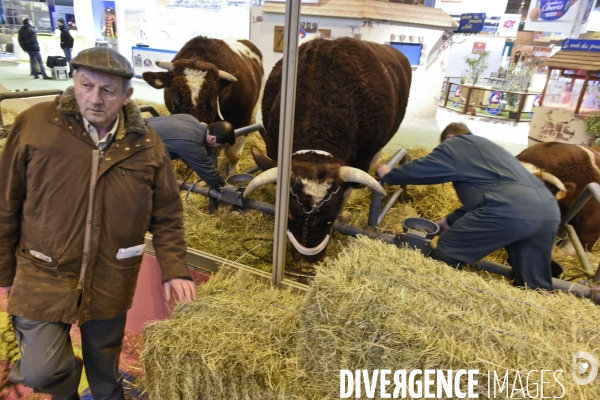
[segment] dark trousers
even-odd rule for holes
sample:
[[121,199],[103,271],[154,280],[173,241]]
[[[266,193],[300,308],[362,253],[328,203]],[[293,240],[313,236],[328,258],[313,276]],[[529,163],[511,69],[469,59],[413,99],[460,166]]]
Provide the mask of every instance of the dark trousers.
[[513,219],[508,216],[489,215],[485,209],[478,209],[467,213],[456,221],[450,228],[439,237],[437,248],[432,251],[431,256],[456,268],[460,264],[475,263],[494,251],[504,247],[507,251],[509,256],[509,262],[513,270],[513,277],[517,286],[526,286],[532,289],[538,289],[552,290],[551,254],[555,239],[560,217],[557,204],[539,203],[540,212],[543,217],[535,220],[519,219]]
[[66,59],[69,64],[69,73],[72,74],[73,70],[71,63],[72,56],[71,55],[71,49],[69,48],[63,48],[63,50]]
[[[69,333],[71,324],[39,321],[13,316],[13,324],[21,353],[21,358],[15,365],[9,376],[9,380],[33,388],[35,392],[51,394],[54,399],[60,400],[78,399],[77,391],[81,376],[81,366],[75,358]],[[121,352],[126,320],[126,314],[110,320],[96,320],[87,322],[80,327],[84,363],[91,392],[94,400],[124,400],[124,393],[118,370],[119,357]]]
[[[37,77],[40,74],[44,76],[46,75],[46,74],[43,62],[41,57],[41,53],[38,51],[26,51],[29,55],[30,59],[30,64],[33,75]],[[40,69],[39,71],[36,65],[36,60],[39,65]]]

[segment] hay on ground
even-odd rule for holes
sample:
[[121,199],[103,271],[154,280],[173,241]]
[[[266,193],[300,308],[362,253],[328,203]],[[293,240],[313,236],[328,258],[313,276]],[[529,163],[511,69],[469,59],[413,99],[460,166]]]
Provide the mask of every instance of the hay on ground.
[[[171,320],[152,324],[146,329],[143,361],[150,398],[251,399],[257,398],[316,399],[339,398],[341,369],[358,370],[440,369],[444,370],[479,369],[475,391],[483,398],[487,393],[487,371],[495,371],[501,381],[508,372],[511,391],[518,373],[517,396],[521,385],[533,395],[541,381],[540,370],[552,370],[544,376],[544,395],[573,399],[600,399],[600,385],[577,386],[571,378],[572,355],[577,351],[585,351],[600,358],[600,336],[596,327],[600,309],[590,301],[562,293],[540,293],[508,286],[504,283],[455,270],[439,262],[423,257],[420,253],[361,237],[353,240],[336,258],[320,268],[313,284],[304,298],[257,283],[247,275],[221,275],[200,289],[197,303],[179,307]],[[497,396],[509,398],[506,388]]]
[[294,362],[296,350],[294,334],[297,328],[298,314],[296,310],[302,298],[296,294],[271,287],[258,281],[251,274],[222,270],[207,283],[198,287],[198,299],[195,303],[178,306],[170,320],[153,323],[146,328],[144,334],[145,347],[142,357],[146,391],[152,399],[263,399],[288,398],[282,395],[290,383],[297,368]]

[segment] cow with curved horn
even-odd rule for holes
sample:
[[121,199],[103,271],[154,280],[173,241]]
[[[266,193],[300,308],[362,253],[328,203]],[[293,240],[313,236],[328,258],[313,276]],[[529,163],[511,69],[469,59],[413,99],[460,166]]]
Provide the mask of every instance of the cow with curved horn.
[[[316,39],[301,45],[299,49],[295,114],[288,228],[288,237],[292,243],[291,252],[295,260],[305,267],[324,257],[333,222],[343,209],[344,202],[353,187],[367,186],[380,193],[385,194],[381,186],[368,172],[370,166],[376,159],[381,150],[397,131],[404,117],[411,83],[411,67],[405,56],[392,47],[348,38],[332,40]],[[265,86],[262,104],[263,120],[266,132],[263,136],[267,152],[266,156],[256,147],[252,147],[252,154],[258,166],[264,171],[247,186],[243,196],[249,196],[257,187],[276,181],[281,93],[282,61],[278,61],[272,71]]]
[[[188,41],[170,62],[156,62],[157,66],[167,71],[165,72],[144,72],[143,79],[156,89],[164,89],[165,105],[172,114],[183,113],[190,114],[201,122],[210,123],[220,120],[225,120],[231,123],[235,129],[254,124],[261,93],[263,78],[262,54],[254,44],[247,40],[230,39],[226,40],[214,39],[199,36]],[[225,150],[225,154],[230,164],[230,174],[239,172],[238,165],[245,141],[245,137],[238,137],[235,145]]]

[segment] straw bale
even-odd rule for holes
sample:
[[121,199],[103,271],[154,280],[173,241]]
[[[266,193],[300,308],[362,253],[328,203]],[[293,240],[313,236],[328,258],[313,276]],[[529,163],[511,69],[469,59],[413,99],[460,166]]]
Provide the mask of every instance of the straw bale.
[[147,326],[144,332],[144,350],[142,356],[145,388],[151,399],[265,399],[290,398],[284,394],[298,368],[295,362],[296,345],[295,338],[299,317],[296,310],[303,297],[290,292],[274,288],[257,280],[248,273],[236,272],[223,268],[207,282],[198,287],[198,301],[178,306],[169,320],[153,323]]
[[[572,357],[576,351],[585,351],[600,358],[600,335],[596,327],[600,311],[592,302],[563,293],[540,293],[508,286],[502,282],[484,279],[477,275],[457,271],[439,262],[425,258],[418,252],[398,248],[362,237],[357,239],[333,261],[320,270],[300,310],[299,357],[306,376],[305,389],[318,398],[339,398],[340,369],[358,370],[363,369],[422,369],[480,369],[477,392],[483,395],[487,392],[487,370],[496,371],[502,378],[507,370],[512,384],[518,371],[526,388],[525,375],[531,370],[539,370],[531,374],[530,391],[535,392],[534,379],[540,384],[540,369],[563,370],[557,376],[564,387],[564,398],[592,399],[600,398],[600,385],[576,386],[570,376]],[[550,376],[550,383],[544,385],[544,395],[561,397],[562,389]]]

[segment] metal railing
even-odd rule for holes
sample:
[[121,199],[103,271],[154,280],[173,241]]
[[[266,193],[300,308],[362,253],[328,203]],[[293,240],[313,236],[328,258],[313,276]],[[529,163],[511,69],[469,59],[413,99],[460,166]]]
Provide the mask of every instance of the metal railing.
[[1,101],[9,99],[15,99],[35,97],[48,96],[55,95],[59,95],[63,93],[63,91],[58,89],[50,89],[48,90],[22,91],[18,92],[8,92],[0,93],[0,126],[4,125],[2,117],[1,108]]

